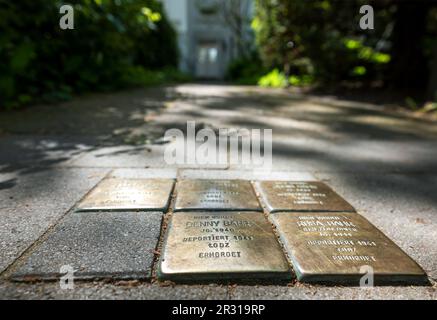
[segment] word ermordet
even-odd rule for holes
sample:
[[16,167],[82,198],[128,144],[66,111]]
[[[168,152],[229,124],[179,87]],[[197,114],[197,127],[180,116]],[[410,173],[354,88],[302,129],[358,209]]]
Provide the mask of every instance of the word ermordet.
[[74,273],[75,271],[73,267],[69,265],[63,265],[60,269],[60,274],[64,274],[60,279],[60,288],[63,290],[73,290],[74,288]]
[[270,170],[272,166],[272,129],[263,129],[263,134],[261,134],[261,129],[218,129],[218,137],[214,129],[206,128],[199,130],[196,135],[196,126],[195,121],[187,121],[187,138],[181,129],[171,129],[166,131],[165,136],[166,140],[171,139],[175,141],[167,146],[165,150],[164,157],[165,162],[170,165],[181,165],[185,164],[192,165],[221,165],[232,164],[253,165],[266,170]]
[[62,30],[73,30],[74,28],[74,8],[70,5],[64,5],[60,7],[59,13],[63,15],[59,21],[59,25]]

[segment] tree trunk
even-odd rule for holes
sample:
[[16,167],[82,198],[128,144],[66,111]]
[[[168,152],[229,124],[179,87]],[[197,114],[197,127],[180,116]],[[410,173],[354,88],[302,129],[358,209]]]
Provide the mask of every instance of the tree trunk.
[[428,85],[427,98],[431,101],[437,102],[437,42],[434,46],[433,55],[433,59],[431,62],[430,72],[430,76]]
[[391,86],[403,90],[407,93],[417,91],[417,89],[425,89],[428,77],[427,70],[427,63],[423,53],[423,37],[426,31],[426,21],[429,6],[421,1],[416,2],[400,1],[397,4],[397,10],[395,14],[395,24],[393,32],[392,60],[391,65]]

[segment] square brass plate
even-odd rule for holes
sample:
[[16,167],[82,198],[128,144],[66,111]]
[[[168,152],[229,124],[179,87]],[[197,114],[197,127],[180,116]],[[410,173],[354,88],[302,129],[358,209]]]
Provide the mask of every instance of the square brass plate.
[[237,180],[182,180],[177,183],[177,196],[175,206],[175,211],[208,210],[225,210],[248,211],[261,211],[261,208],[256,197],[252,186],[249,181]]
[[267,278],[272,280],[287,279],[291,278],[291,271],[277,239],[272,230],[272,226],[260,212],[182,212],[173,214],[167,233],[157,276],[162,280],[186,281],[199,280],[217,280],[215,281],[234,279],[240,280],[261,279]]
[[134,179],[108,178],[101,181],[85,198],[78,206],[79,211],[123,210],[150,210],[163,211],[167,208],[174,181],[170,179]]
[[254,184],[269,212],[288,211],[325,211],[352,212],[356,210],[353,207],[330,188],[322,182],[303,182],[281,181],[261,181]]
[[269,217],[275,224],[292,262],[299,281],[307,282],[350,282],[358,286],[361,278],[367,271],[360,271],[363,266],[371,266],[373,270],[375,283],[394,282],[422,282],[426,281],[426,275],[419,265],[408,256],[379,230],[359,214],[351,213],[277,213]]

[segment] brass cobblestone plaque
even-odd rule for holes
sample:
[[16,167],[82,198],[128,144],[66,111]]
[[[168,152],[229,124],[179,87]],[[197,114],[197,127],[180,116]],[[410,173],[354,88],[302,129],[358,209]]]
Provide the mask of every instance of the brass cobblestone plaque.
[[282,280],[291,278],[291,271],[277,239],[272,230],[272,226],[260,212],[181,212],[173,214],[168,230],[158,271],[158,279],[165,280],[183,281],[202,280],[228,280],[232,279],[241,280],[261,279]]
[[248,211],[261,211],[261,208],[256,197],[252,186],[249,181],[237,180],[182,180],[177,183],[177,196],[175,206],[175,211],[210,210],[225,210]]
[[391,283],[404,282],[413,283],[426,281],[426,276],[422,268],[380,231],[363,217],[356,213],[277,213],[269,217],[276,226],[285,247],[293,264],[298,280],[305,282],[326,282],[341,283],[345,282],[360,285],[360,280],[363,275],[373,271],[375,283]]
[[163,211],[167,208],[174,181],[170,179],[134,179],[108,178],[101,181],[85,198],[78,206],[79,211],[123,210],[150,210]]
[[269,212],[290,211],[314,211],[351,212],[355,211],[353,207],[329,187],[321,182],[302,182],[280,181],[261,181],[254,184]]

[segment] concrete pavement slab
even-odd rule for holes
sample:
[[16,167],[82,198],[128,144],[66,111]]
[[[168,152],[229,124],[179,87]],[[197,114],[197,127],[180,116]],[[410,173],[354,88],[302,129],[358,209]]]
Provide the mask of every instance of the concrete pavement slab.
[[[178,142],[172,142],[162,145],[140,145],[136,146],[130,145],[105,146],[88,152],[84,152],[81,157],[68,162],[68,166],[75,167],[97,167],[120,168],[187,168],[226,169],[228,165],[227,161],[223,163],[218,162],[201,164],[195,157],[192,163],[183,158],[196,153],[197,149],[189,150],[186,148],[184,140]],[[201,145],[198,142],[197,146]]]
[[80,157],[83,152],[93,150],[98,144],[96,138],[91,136],[52,136],[33,134],[35,135],[15,135],[6,135],[0,136],[0,150],[6,150],[0,154],[0,173],[15,172],[33,172],[35,168],[42,167],[48,168],[62,165]]
[[0,299],[70,299],[89,300],[98,299],[106,300],[110,299],[121,300],[205,300],[212,299],[225,300],[229,298],[227,286],[211,285],[169,285],[163,286],[152,284],[133,281],[121,281],[114,284],[110,284],[99,282],[76,282],[73,290],[62,290],[58,283],[42,283],[32,284],[10,283],[0,283]]
[[152,266],[156,248],[160,233],[162,213],[158,212],[100,212],[96,213],[76,212],[68,215],[42,243],[38,245],[24,264],[11,277],[18,280],[39,279],[59,279],[61,267],[67,265],[75,269],[74,279],[94,279],[98,278],[125,279],[146,279],[151,277]]
[[270,179],[281,181],[313,181],[316,179],[312,173],[308,172],[280,171],[250,170],[202,170],[180,169],[180,179],[225,179],[234,180],[238,179],[243,180],[272,180]]
[[163,169],[155,168],[151,169],[131,168],[125,168],[123,169],[116,169],[111,172],[108,177],[118,178],[135,179],[156,179],[154,178],[163,179],[177,179],[177,169],[173,168],[167,168]]
[[434,287],[375,287],[371,288],[349,287],[328,287],[318,286],[300,285],[291,287],[267,286],[239,286],[230,291],[231,299],[240,300],[287,300],[379,300],[433,300],[437,299],[437,289]]
[[105,169],[61,169],[39,168],[30,173],[17,172],[0,174],[0,183],[3,187],[0,194],[0,272],[4,270],[51,227],[91,189],[109,171]]
[[[437,141],[409,140],[392,141],[385,139],[340,139],[336,140],[321,138],[296,137],[282,134],[275,135],[273,131],[273,142],[272,151],[273,155],[272,166],[276,171],[330,172],[433,172],[437,172]],[[257,167],[253,165],[231,164],[229,170],[249,170]]]

